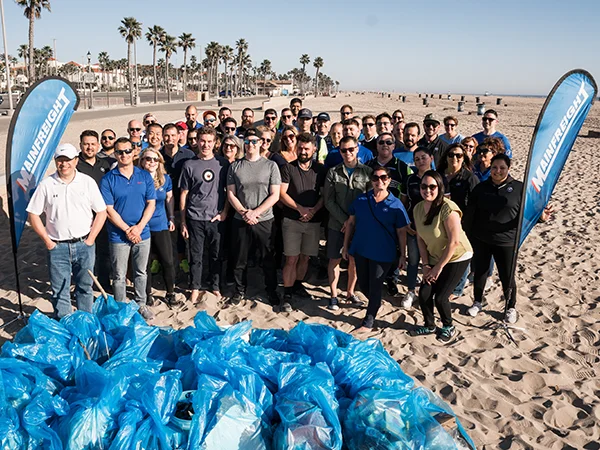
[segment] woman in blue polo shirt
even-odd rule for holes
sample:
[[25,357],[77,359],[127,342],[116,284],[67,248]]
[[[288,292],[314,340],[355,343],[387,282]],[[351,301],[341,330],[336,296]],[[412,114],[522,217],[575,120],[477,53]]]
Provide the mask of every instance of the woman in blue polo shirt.
[[[167,293],[165,301],[171,307],[180,305],[175,297],[174,288],[175,271],[174,266],[172,245],[170,233],[175,230],[174,219],[174,205],[172,179],[166,173],[164,166],[164,160],[161,154],[148,148],[140,155],[139,164],[141,168],[147,171],[152,175],[156,191],[156,206],[153,215],[148,224],[150,229],[151,241],[151,253],[156,255],[161,265]],[[147,304],[151,306],[155,303],[152,296],[151,264],[151,258],[148,258],[147,277]]]
[[400,247],[399,267],[403,268],[405,264],[406,228],[410,222],[405,209],[400,200],[388,191],[391,180],[390,170],[385,167],[377,167],[371,175],[373,190],[358,196],[350,206],[349,211],[350,216],[346,228],[342,256],[347,259],[349,253],[355,259],[358,282],[362,292],[368,299],[368,305],[366,315],[361,327],[356,331],[368,331],[373,328],[376,315],[381,305],[382,289],[385,278],[397,256],[397,251]]

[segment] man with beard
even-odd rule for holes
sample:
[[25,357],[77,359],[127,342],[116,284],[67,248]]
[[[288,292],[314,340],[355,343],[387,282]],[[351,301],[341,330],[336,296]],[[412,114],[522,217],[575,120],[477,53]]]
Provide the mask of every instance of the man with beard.
[[404,141],[404,146],[398,151],[394,151],[394,156],[405,163],[410,166],[414,165],[414,153],[419,146],[418,143],[419,142],[420,128],[419,124],[415,122],[412,122],[405,125],[403,137]]
[[213,128],[217,128],[217,115],[214,111],[210,110],[203,112],[203,118],[204,126],[209,126]]
[[250,108],[244,108],[242,112],[242,121],[241,125],[237,128],[236,132],[236,136],[237,136],[241,139],[243,139],[247,130],[253,127],[254,119],[254,111]]
[[418,146],[427,148],[432,152],[434,159],[434,163],[436,167],[439,165],[440,161],[448,146],[439,136],[438,131],[440,126],[440,122],[432,113],[426,115],[423,122],[424,128],[424,135],[418,142]]
[[114,159],[114,145],[116,138],[116,133],[111,129],[105,129],[101,135],[100,142],[102,149],[98,152],[97,157],[100,158],[107,158]]

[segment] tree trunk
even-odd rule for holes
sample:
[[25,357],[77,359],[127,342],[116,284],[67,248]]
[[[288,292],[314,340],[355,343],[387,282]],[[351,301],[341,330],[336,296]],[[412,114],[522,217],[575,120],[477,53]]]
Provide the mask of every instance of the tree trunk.
[[154,42],[153,49],[153,66],[154,94],[154,104],[157,104],[157,88],[158,78],[157,73],[156,58],[157,46],[156,42]]
[[29,78],[29,85],[31,86],[35,81],[35,77],[34,54],[34,21],[35,19],[33,13],[29,19]]
[[167,55],[165,58],[165,68],[166,80],[165,80],[167,92],[167,98],[169,104],[171,101],[171,95],[169,79],[169,58]]
[[133,97],[133,78],[131,60],[131,43],[128,43],[128,68],[129,86],[130,106],[134,106]]
[[183,101],[186,102],[187,100],[186,92],[187,88],[187,50],[184,50],[184,64],[183,83]]

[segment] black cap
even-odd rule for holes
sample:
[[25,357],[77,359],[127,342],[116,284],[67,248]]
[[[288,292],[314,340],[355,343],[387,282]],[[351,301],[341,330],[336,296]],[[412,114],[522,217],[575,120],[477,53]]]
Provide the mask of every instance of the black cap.
[[262,132],[255,128],[248,128],[244,134],[244,138],[249,138],[247,137],[253,136],[257,137],[260,139],[262,139]]
[[312,119],[313,115],[311,110],[307,108],[303,108],[299,111],[298,116],[298,118],[311,119]]
[[331,120],[330,115],[326,112],[320,112],[317,117],[317,121],[329,121]]

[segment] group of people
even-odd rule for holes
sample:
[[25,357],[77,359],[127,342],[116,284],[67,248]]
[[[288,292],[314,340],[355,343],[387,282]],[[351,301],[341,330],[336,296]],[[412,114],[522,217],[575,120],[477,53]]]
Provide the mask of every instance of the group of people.
[[[220,299],[227,284],[234,287],[226,301],[237,305],[246,298],[249,260],[261,265],[267,301],[278,311],[291,312],[295,297],[309,296],[304,285],[310,266],[326,269],[330,295],[326,308],[337,311],[343,303],[367,309],[359,331],[373,329],[385,287],[391,296],[399,295],[400,272],[406,269],[406,293],[400,304],[406,309],[418,302],[425,321],[409,333],[414,336],[434,334],[444,343],[455,337],[450,301],[462,294],[467,281],[474,284],[474,302],[467,312],[474,317],[485,307],[486,283],[496,265],[506,303],[505,321],[513,323],[517,321],[515,280],[512,266],[523,185],[509,175],[512,153],[509,140],[497,130],[498,112],[489,109],[482,117],[482,132],[464,138],[458,131],[458,118],[449,115],[441,121],[433,114],[427,114],[421,123],[405,121],[403,111],[358,117],[350,104],[342,106],[337,123],[326,111],[315,115],[296,97],[282,110],[266,109],[259,125],[251,108],[243,109],[239,126],[228,107],[202,113],[201,119],[195,106],[188,106],[183,121],[161,125],[153,113],[127,123],[128,136],[120,137],[112,130],[81,132],[79,149],[64,143],[55,152],[56,173],[41,182],[28,205],[29,221],[48,249],[48,263],[55,315],[58,319],[71,312],[70,286],[73,277],[77,308],[89,311],[93,303],[92,282],[87,269],[94,271],[105,288],[111,289],[117,301],[126,301],[127,278],[133,282],[135,299],[145,319],[153,318],[152,274],[162,272],[166,291],[165,304],[174,309],[183,303],[175,294],[176,268],[189,273],[191,291],[188,302],[197,303],[202,291],[210,291]],[[346,295],[338,288],[342,260],[348,260]],[[283,297],[278,291],[278,269],[282,269]],[[356,293],[356,284],[369,303],[365,304]],[[441,327],[435,327],[435,308],[440,316]],[[553,211],[548,207],[541,219],[547,220]],[[422,268],[418,293],[419,263]]]

